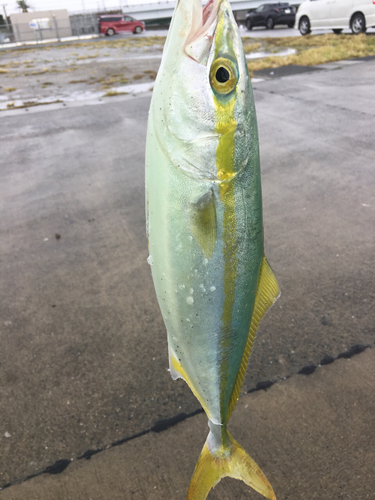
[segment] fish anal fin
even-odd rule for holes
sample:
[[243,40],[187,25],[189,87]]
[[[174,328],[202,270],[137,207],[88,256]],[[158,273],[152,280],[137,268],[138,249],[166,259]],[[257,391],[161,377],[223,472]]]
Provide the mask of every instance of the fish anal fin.
[[261,320],[265,314],[278,298],[280,294],[279,286],[271,268],[265,256],[263,256],[260,272],[257,291],[254,306],[249,332],[247,341],[241,363],[228,408],[227,421],[228,421],[235,406],[238,399],[245,375],[249,358],[251,353],[252,348],[258,326]]
[[173,352],[169,351],[169,356],[170,372],[173,380],[181,378],[186,382],[196,398],[198,399],[208,418],[211,418],[210,412],[207,407],[202,396],[190,379],[188,375],[181,365],[176,357]]
[[169,363],[170,369],[169,369],[171,376],[173,380],[176,380],[180,378],[184,378],[181,373],[180,368],[181,368],[180,365],[173,354],[170,353],[169,359]]
[[222,446],[212,449],[210,442],[211,433],[210,433],[204,446],[194,471],[190,484],[187,496],[187,500],[205,500],[210,490],[223,478],[228,476],[237,479],[241,480],[261,494],[266,498],[270,500],[277,500],[271,485],[259,467],[255,462],[237,442],[233,438],[227,431],[227,436],[228,446]]
[[199,199],[196,203],[192,203],[190,209],[190,230],[197,244],[200,248],[204,256],[209,260],[212,256],[215,247],[217,236],[217,221],[215,199],[213,190],[210,190]]

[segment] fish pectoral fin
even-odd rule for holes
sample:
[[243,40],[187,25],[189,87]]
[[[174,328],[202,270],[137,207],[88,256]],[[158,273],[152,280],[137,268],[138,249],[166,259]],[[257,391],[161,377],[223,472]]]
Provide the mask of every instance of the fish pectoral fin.
[[257,329],[260,322],[263,317],[268,310],[274,303],[280,295],[280,290],[275,276],[265,256],[263,256],[260,272],[257,291],[254,306],[248,337],[241,363],[228,408],[228,421],[238,399],[245,375],[249,358],[250,356]]
[[197,244],[200,248],[204,256],[208,259],[210,259],[214,251],[217,237],[217,220],[215,198],[213,190],[210,190],[199,199],[196,203],[192,203],[190,207],[190,230]]
[[237,479],[241,480],[261,494],[266,498],[270,500],[277,500],[271,485],[259,467],[255,462],[237,442],[231,436],[228,431],[227,435],[228,446],[224,446],[212,447],[211,432],[209,435],[196,465],[190,484],[187,496],[187,500],[205,500],[210,490],[223,478],[228,476]]

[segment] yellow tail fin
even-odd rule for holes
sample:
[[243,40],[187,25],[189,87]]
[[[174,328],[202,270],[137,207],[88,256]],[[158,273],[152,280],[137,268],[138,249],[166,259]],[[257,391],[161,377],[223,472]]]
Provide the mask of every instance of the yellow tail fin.
[[191,480],[187,496],[187,500],[205,500],[210,490],[224,477],[230,476],[230,477],[241,480],[261,494],[269,500],[276,500],[275,494],[269,482],[259,467],[245,451],[232,437],[224,428],[223,430],[226,435],[226,445],[221,444],[217,447],[211,431],[201,453]]

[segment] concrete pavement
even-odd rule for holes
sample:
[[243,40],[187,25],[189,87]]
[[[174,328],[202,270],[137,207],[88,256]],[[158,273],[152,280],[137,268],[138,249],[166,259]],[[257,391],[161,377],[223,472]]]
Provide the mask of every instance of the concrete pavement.
[[[172,382],[168,373],[166,337],[150,278],[144,224],[144,143],[150,94],[136,97],[128,95],[87,102],[10,111],[1,114],[0,203],[1,212],[0,391],[0,486],[14,484],[63,460],[75,460],[91,449],[105,448],[117,441],[151,429],[158,421],[197,410],[200,406],[182,381]],[[261,324],[242,393],[265,381],[279,381],[292,375],[311,362],[317,364],[327,354],[336,356],[354,344],[374,345],[374,188],[375,183],[373,137],[375,113],[373,85],[375,73],[375,61],[346,62],[319,71],[259,82],[254,87],[260,136],[266,253],[280,282],[282,296]],[[183,475],[186,487],[207,428],[202,422],[202,430]],[[274,449],[266,439],[254,456],[265,468]],[[366,439],[372,443],[374,426],[358,418],[356,426],[369,429]],[[254,444],[236,430],[233,435],[252,452]],[[294,427],[276,428],[293,442]],[[288,453],[293,465],[301,459],[296,448]],[[342,406],[335,402],[332,410],[339,420]],[[327,432],[334,435],[336,422],[331,417]],[[274,484],[275,471],[265,470]],[[0,493],[10,495],[14,485]],[[304,383],[311,379],[296,377]]]
[[[241,398],[230,422],[230,432],[256,461],[271,482],[278,500],[322,499],[327,500],[365,500],[374,498],[375,480],[374,476],[375,460],[375,349],[368,349],[359,355],[348,359],[342,358],[329,365],[320,367],[310,376],[298,375],[274,385],[268,390],[251,393]],[[200,414],[159,433],[151,432],[123,444],[98,453],[87,460],[83,459],[74,461],[60,474],[45,474],[4,490],[1,495],[2,500],[80,500],[84,499],[97,500],[181,500],[185,498],[192,473],[208,431],[205,415]],[[253,500],[264,498],[242,482],[226,478],[209,495],[210,500],[219,499]]]

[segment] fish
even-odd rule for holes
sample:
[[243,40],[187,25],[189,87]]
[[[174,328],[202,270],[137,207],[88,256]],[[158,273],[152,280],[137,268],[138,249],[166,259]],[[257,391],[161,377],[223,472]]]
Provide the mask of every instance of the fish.
[[203,9],[199,0],[177,0],[153,91],[148,118],[146,145],[146,223],[152,279],[167,332],[170,373],[173,379],[183,378],[199,401],[208,418],[209,433],[195,468],[187,494],[187,500],[204,500],[212,488],[224,477],[228,476],[242,480],[266,498],[276,500],[275,492],[260,468],[230,434],[226,427],[239,397],[259,321],[280,295],[278,283],[265,256],[258,133],[253,93],[240,34],[228,0],[210,0]]

